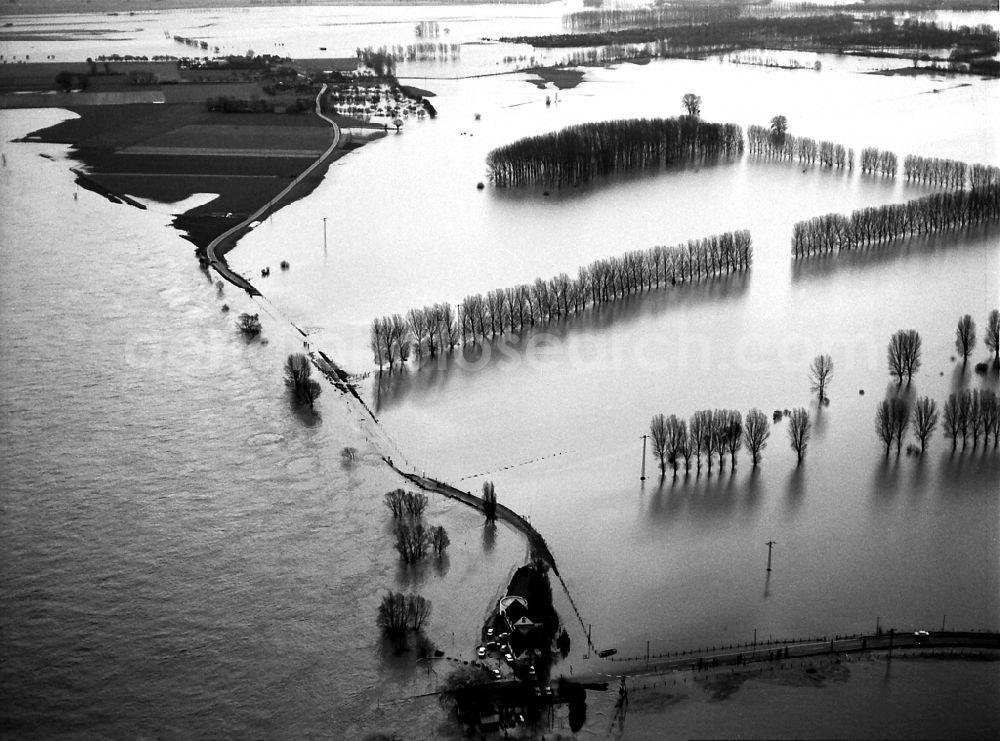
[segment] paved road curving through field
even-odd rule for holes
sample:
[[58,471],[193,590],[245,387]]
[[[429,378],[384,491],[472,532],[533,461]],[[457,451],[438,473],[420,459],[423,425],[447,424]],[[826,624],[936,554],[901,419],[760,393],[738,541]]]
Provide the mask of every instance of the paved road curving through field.
[[340,126],[321,112],[320,101],[328,86],[324,83],[315,100],[315,113],[332,127],[333,135],[331,145],[307,168],[276,196],[241,222],[214,239],[206,248],[206,257],[208,264],[226,280],[244,290],[251,296],[258,296],[262,295],[247,279],[230,268],[223,257],[215,255],[217,248],[227,239],[247,227],[253,222],[258,220],[278,202],[285,198],[291,190],[297,186],[328,158],[340,144],[341,136]]

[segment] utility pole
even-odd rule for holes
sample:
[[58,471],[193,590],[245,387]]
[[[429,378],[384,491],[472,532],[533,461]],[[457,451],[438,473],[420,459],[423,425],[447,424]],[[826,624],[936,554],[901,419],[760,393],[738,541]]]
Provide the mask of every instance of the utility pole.
[[324,253],[327,249],[327,231],[326,227],[327,221],[327,217],[323,217],[322,222],[323,220],[323,225],[324,247]]
[[642,437],[643,442],[642,455],[642,471],[640,480],[643,481],[646,479],[645,473],[646,451],[646,440],[648,436],[645,433]]
[[769,541],[765,544],[768,546],[768,558],[766,571],[768,572],[772,571],[771,562],[772,564],[772,548],[776,541]]

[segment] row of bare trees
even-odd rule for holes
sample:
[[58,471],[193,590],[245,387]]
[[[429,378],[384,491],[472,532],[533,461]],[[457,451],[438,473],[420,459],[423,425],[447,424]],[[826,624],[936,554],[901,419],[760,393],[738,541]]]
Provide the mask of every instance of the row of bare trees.
[[947,159],[907,155],[904,159],[903,169],[907,180],[954,189],[962,189],[968,187],[975,189],[981,189],[1000,183],[1000,167],[978,164],[969,165],[963,162]]
[[947,159],[908,155],[904,158],[903,171],[907,180],[932,185],[939,185],[956,189],[965,187],[967,177],[968,165],[963,162]]
[[616,120],[578,124],[553,132],[524,138],[492,150],[486,160],[489,178],[498,187],[513,187],[529,185],[558,186],[580,184],[601,176],[644,169],[656,169],[675,162],[742,153],[744,145],[742,129],[738,124],[707,123],[694,115],[669,118]]
[[751,154],[790,161],[795,160],[802,164],[814,164],[818,161],[822,165],[839,169],[852,170],[854,166],[854,150],[828,141],[817,141],[811,138],[792,135],[787,133],[779,134],[775,129],[752,124],[747,130],[747,149]]
[[882,150],[872,147],[866,147],[861,150],[859,165],[862,173],[873,174],[880,174],[886,177],[895,177],[898,169],[898,159],[895,153],[886,150]]
[[[696,411],[688,421],[673,415],[656,414],[650,422],[650,436],[654,455],[658,460],[662,478],[665,474],[667,464],[671,467],[675,478],[682,463],[686,474],[691,471],[692,461],[700,474],[703,455],[710,475],[712,470],[713,456],[717,457],[719,470],[723,470],[726,457],[730,457],[730,468],[735,471],[739,451],[745,446],[751,456],[754,469],[758,466],[762,452],[770,436],[770,423],[765,413],[756,408],[748,411],[745,418],[736,410],[721,409]],[[808,411],[802,407],[788,413],[788,438],[800,464],[803,460],[811,435],[812,424]]]
[[370,333],[370,345],[379,368],[405,362],[413,351],[417,356],[426,351],[432,355],[455,346],[520,331],[569,316],[649,290],[748,271],[753,263],[752,239],[748,231],[742,230],[703,238],[672,247],[659,246],[646,250],[634,250],[620,256],[599,260],[580,268],[575,279],[564,273],[548,280],[538,279],[533,283],[498,289],[465,297],[456,312],[446,303],[409,311],[405,319],[401,314],[374,319]]
[[794,224],[791,246],[792,255],[797,258],[834,252],[841,252],[883,243],[913,235],[960,229],[1000,218],[1000,185],[995,184],[980,189],[960,190],[936,193],[912,200],[906,203],[869,207],[854,211],[850,216],[839,214],[827,214]]
[[703,454],[710,474],[713,463],[713,456],[717,456],[719,469],[723,470],[726,454],[731,458],[731,468],[735,469],[738,453],[745,444],[752,457],[754,468],[758,465],[761,453],[770,435],[770,426],[766,415],[758,409],[751,409],[747,414],[745,423],[740,411],[717,409],[713,410],[700,410],[694,413],[689,422],[672,415],[656,414],[650,422],[650,435],[654,455],[659,461],[661,476],[665,475],[666,466],[671,465],[675,478],[682,462],[686,473],[690,471],[693,460],[699,473],[701,471]]
[[959,439],[964,451],[970,438],[975,450],[981,438],[985,450],[992,435],[994,450],[1000,442],[1000,406],[996,392],[991,389],[968,390],[950,394],[942,410],[942,424],[945,437],[952,441],[952,450],[956,450]]
[[877,436],[884,445],[887,458],[895,443],[896,456],[900,455],[902,445],[910,429],[919,446],[919,455],[924,453],[928,442],[940,421],[944,436],[952,441],[952,451],[956,450],[960,439],[964,452],[970,439],[974,450],[982,439],[984,451],[992,436],[994,450],[1000,441],[1000,400],[992,389],[966,390],[950,394],[946,403],[940,413],[936,402],[928,397],[919,397],[912,406],[904,397],[892,397],[881,401],[876,407],[875,426]]

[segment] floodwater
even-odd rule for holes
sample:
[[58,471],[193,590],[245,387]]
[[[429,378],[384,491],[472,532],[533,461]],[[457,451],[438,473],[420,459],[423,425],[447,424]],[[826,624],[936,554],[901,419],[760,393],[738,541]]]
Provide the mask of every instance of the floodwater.
[[[903,183],[746,159],[550,194],[478,191],[485,153],[498,143],[580,121],[639,115],[675,115],[685,91],[701,94],[705,118],[749,124],[785,114],[793,132],[849,145],[999,164],[997,82],[869,77],[836,70],[813,73],[680,61],[590,70],[575,91],[538,90],[521,76],[431,82],[440,114],[338,160],[316,192],[262,223],[229,257],[247,276],[287,258],[292,266],[259,284],[271,303],[257,306],[227,287],[220,297],[168,223],[178,207],[155,203],[147,213],[114,205],[73,186],[65,147],[5,143],[68,114],[52,111],[3,112],[2,331],[2,516],[0,520],[4,737],[167,736],[355,736],[381,728],[434,737],[443,718],[434,701],[394,702],[432,688],[437,676],[386,654],[373,624],[380,593],[415,588],[435,602],[428,635],[447,652],[469,657],[480,621],[525,548],[520,537],[503,529],[487,539],[474,514],[434,499],[428,519],[447,526],[453,542],[447,567],[411,574],[397,569],[382,492],[399,485],[333,389],[327,389],[315,417],[291,406],[279,381],[284,356],[301,346],[272,308],[311,331],[313,341],[355,372],[370,369],[366,327],[374,316],[574,269],[597,258],[745,226],[755,236],[755,268],[745,277],[654,293],[449,363],[371,380],[367,392],[386,430],[414,467],[473,490],[492,479],[503,502],[526,514],[547,539],[597,645],[632,655],[718,642],[867,630],[875,626],[996,628],[1000,617],[998,456],[979,450],[951,457],[939,433],[925,458],[883,459],[873,433],[873,407],[887,390],[883,347],[895,329],[915,327],[924,337],[924,363],[913,392],[943,400],[953,388],[997,385],[950,361],[955,321],[970,312],[980,325],[1000,300],[996,227],[796,265],[789,258],[790,224],[808,216],[928,193]],[[755,475],[744,456],[735,472],[660,482],[651,457],[640,483],[641,439],[652,413],[809,406],[817,424],[804,466],[797,468],[779,423]],[[810,402],[806,368],[823,351],[837,364],[829,408]],[[268,343],[247,343],[232,330],[234,314],[262,310]],[[583,626],[571,623],[575,671],[609,669],[582,656]],[[949,687],[996,682],[996,674],[948,671]],[[963,710],[969,727],[996,727],[996,707]],[[83,43],[52,44],[68,58],[96,53]],[[267,13],[224,15],[250,28]],[[947,736],[954,718],[944,716],[925,725]],[[771,578],[764,572],[767,540],[776,541]],[[586,735],[603,737],[600,704]],[[361,461],[345,465],[340,450],[358,447]],[[707,717],[699,707],[688,711],[693,730]],[[938,676],[941,668],[920,666],[915,679]],[[668,722],[660,710],[649,708],[650,723]],[[647,737],[638,722],[625,737]],[[859,716],[877,712],[858,699]],[[571,622],[564,595],[556,607]],[[819,714],[816,729],[837,721]]]

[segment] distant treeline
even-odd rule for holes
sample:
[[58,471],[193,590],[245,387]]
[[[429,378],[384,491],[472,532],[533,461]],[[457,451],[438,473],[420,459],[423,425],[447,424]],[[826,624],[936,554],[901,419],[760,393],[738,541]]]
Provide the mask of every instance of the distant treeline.
[[952,6],[959,10],[996,10],[996,4],[987,0],[966,3],[962,2],[939,3],[934,0],[921,3],[911,2],[863,3],[848,5],[815,4],[796,2],[769,3],[765,4],[737,2],[680,3],[665,6],[641,8],[617,8],[574,12],[562,16],[562,26],[573,33],[616,30],[632,28],[653,28],[695,23],[715,23],[749,17],[762,18],[767,17],[828,15],[832,13],[878,13],[884,15],[893,12],[936,11]]
[[493,150],[486,156],[490,180],[500,187],[531,185],[559,186],[586,182],[596,177],[635,170],[657,168],[673,162],[741,153],[744,145],[741,127],[735,124],[706,123],[693,115],[676,118],[616,120],[575,125],[554,132],[521,139]]
[[505,37],[501,41],[527,44],[541,48],[551,48],[653,43],[661,40],[669,42],[671,46],[751,48],[829,48],[838,49],[865,47],[883,52],[949,48],[955,46],[965,49],[972,56],[992,56],[997,52],[998,43],[996,31],[986,25],[954,28],[908,18],[896,23],[894,16],[881,16],[869,19],[856,19],[849,14],[837,13],[817,16],[767,18],[740,18],[709,23],[671,26],[658,28],[636,28],[542,36]]
[[711,23],[738,18],[741,13],[741,5],[733,2],[720,3],[690,4],[640,8],[617,8],[579,11],[563,15],[562,20],[563,27],[572,32],[608,31],[629,28],[650,28],[671,25],[679,23]]
[[854,211],[849,217],[841,214],[828,214],[797,223],[793,226],[792,253],[795,258],[825,253],[846,251],[891,241],[902,237],[958,229],[1000,218],[1000,185],[994,183],[981,188],[936,193],[912,200],[906,203],[869,207]]
[[565,273],[547,280],[539,278],[534,283],[499,289],[466,297],[455,312],[447,303],[409,310],[405,318],[399,314],[376,319],[372,322],[370,341],[375,361],[380,367],[406,361],[412,352],[419,355],[425,350],[431,355],[454,346],[523,330],[626,298],[640,292],[749,270],[752,263],[752,241],[749,231],[742,230],[690,241],[681,245],[631,251],[621,256],[596,261],[579,269],[577,277],[571,278]]
[[764,126],[752,125],[747,128],[747,149],[752,154],[789,160],[796,159],[803,164],[813,164],[817,161],[824,165],[840,168],[854,169],[854,151],[841,145],[826,141],[818,142],[812,138],[795,136],[787,133],[776,137],[771,130]]

